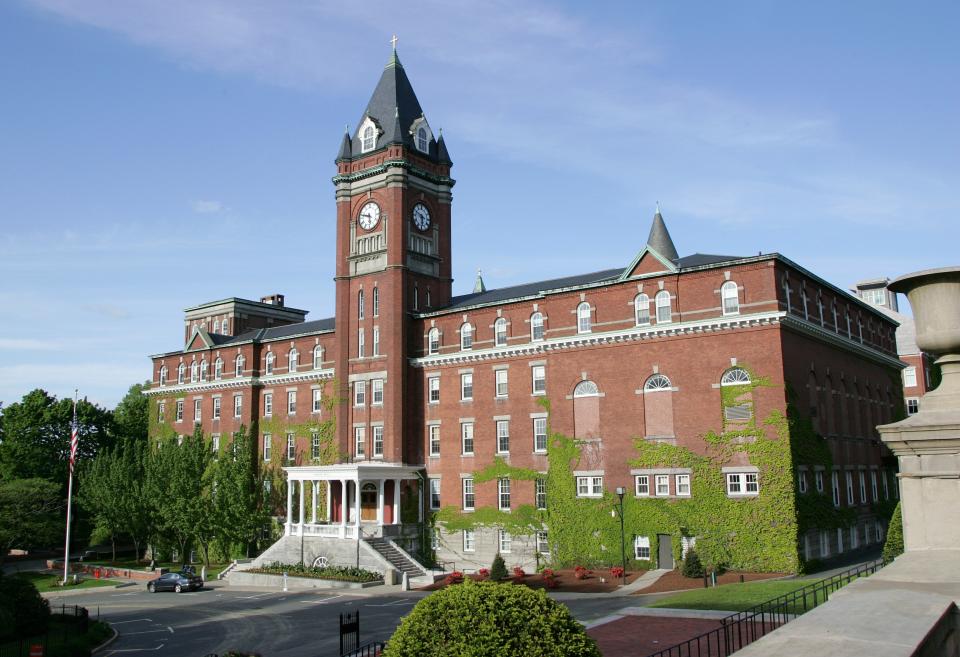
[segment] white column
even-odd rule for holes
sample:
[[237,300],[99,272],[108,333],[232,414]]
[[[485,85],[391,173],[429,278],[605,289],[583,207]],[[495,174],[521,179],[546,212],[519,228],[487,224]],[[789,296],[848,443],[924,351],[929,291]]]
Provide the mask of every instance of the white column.
[[304,513],[305,499],[305,481],[300,479],[299,515],[299,522],[301,534],[302,534],[304,521],[305,517]]
[[346,526],[348,510],[347,499],[347,484],[344,479],[340,479],[341,493],[341,503],[340,507],[341,511],[340,532],[340,538],[342,539],[346,537]]
[[330,480],[325,480],[326,488],[326,520],[328,523],[332,521],[332,486]]
[[378,482],[378,497],[377,520],[378,524],[382,526],[384,519],[384,513],[385,493],[384,489],[385,479],[380,479]]
[[287,483],[287,502],[286,525],[286,534],[290,536],[292,521],[292,489],[294,482],[290,479],[288,474]]
[[394,486],[393,509],[393,524],[400,524],[400,489],[401,479],[394,479],[393,482]]
[[319,486],[317,481],[315,480],[311,482],[312,484],[311,514],[311,523],[316,525],[317,519],[317,498]]
[[418,498],[418,522],[423,523],[423,495],[424,491],[423,490],[422,483],[418,478],[417,482]]
[[359,479],[354,481],[355,499],[355,523],[357,530],[356,538],[359,538],[359,532],[361,517],[361,501]]

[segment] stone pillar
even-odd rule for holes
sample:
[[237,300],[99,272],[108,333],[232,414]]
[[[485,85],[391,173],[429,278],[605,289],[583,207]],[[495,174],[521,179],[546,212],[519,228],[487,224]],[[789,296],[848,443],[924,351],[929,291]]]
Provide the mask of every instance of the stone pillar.
[[385,479],[380,479],[378,482],[378,497],[377,520],[378,525],[383,525],[384,517],[384,513],[385,491],[384,492]]
[[418,505],[418,522],[421,523],[423,522],[423,490],[422,483],[418,478],[417,483]]
[[294,483],[288,476],[287,479],[287,501],[286,524],[286,535],[291,535],[292,515],[292,491]]
[[340,479],[339,481],[341,489],[340,523],[343,527],[347,524],[348,510],[347,483],[345,479]]
[[394,525],[400,524],[400,489],[401,479],[393,479],[393,515],[392,520]]
[[355,498],[354,502],[355,512],[355,524],[357,528],[357,536],[359,539],[359,530],[361,519],[361,504],[360,487],[359,478],[354,481],[354,488]]
[[325,481],[326,489],[326,519],[327,523],[332,522],[332,483],[329,479]]
[[317,499],[319,487],[318,482],[314,480],[312,482],[311,514],[311,523],[316,525],[317,521]]

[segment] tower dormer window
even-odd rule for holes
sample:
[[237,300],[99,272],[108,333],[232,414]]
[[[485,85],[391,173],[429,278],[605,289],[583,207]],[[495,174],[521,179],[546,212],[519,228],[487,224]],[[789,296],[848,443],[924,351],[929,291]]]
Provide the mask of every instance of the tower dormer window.
[[417,149],[423,152],[427,152],[429,147],[429,141],[426,129],[421,126],[417,131]]
[[361,151],[365,153],[373,150],[376,142],[376,130],[374,126],[369,124],[362,129],[361,147]]
[[429,148],[432,137],[432,132],[424,116],[420,116],[411,125],[409,133],[413,138],[413,143],[417,150],[423,153],[429,153]]

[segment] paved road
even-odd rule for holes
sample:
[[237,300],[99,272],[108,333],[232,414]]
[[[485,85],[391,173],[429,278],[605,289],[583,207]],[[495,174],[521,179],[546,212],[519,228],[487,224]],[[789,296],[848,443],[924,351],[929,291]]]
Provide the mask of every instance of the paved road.
[[[238,591],[214,582],[213,587],[191,593],[148,593],[142,585],[53,598],[50,604],[79,604],[113,624],[121,636],[99,655],[103,657],[119,657],[127,655],[197,657],[234,649],[259,652],[266,657],[322,657],[338,654],[338,614],[360,610],[361,620],[361,641],[388,639],[400,620],[426,594],[414,592],[385,595],[373,593],[293,592]],[[639,596],[608,596],[563,600],[579,620],[586,622],[608,615],[623,607],[643,603]]]

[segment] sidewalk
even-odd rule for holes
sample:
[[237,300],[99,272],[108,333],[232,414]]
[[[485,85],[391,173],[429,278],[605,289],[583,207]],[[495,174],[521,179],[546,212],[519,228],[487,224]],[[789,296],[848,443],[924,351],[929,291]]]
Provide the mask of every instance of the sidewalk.
[[732,613],[727,611],[672,609],[654,609],[639,607],[629,607],[623,609],[617,614],[599,619],[586,625],[588,634],[595,639],[603,655],[621,657],[642,657],[683,642],[720,627],[720,620]]

